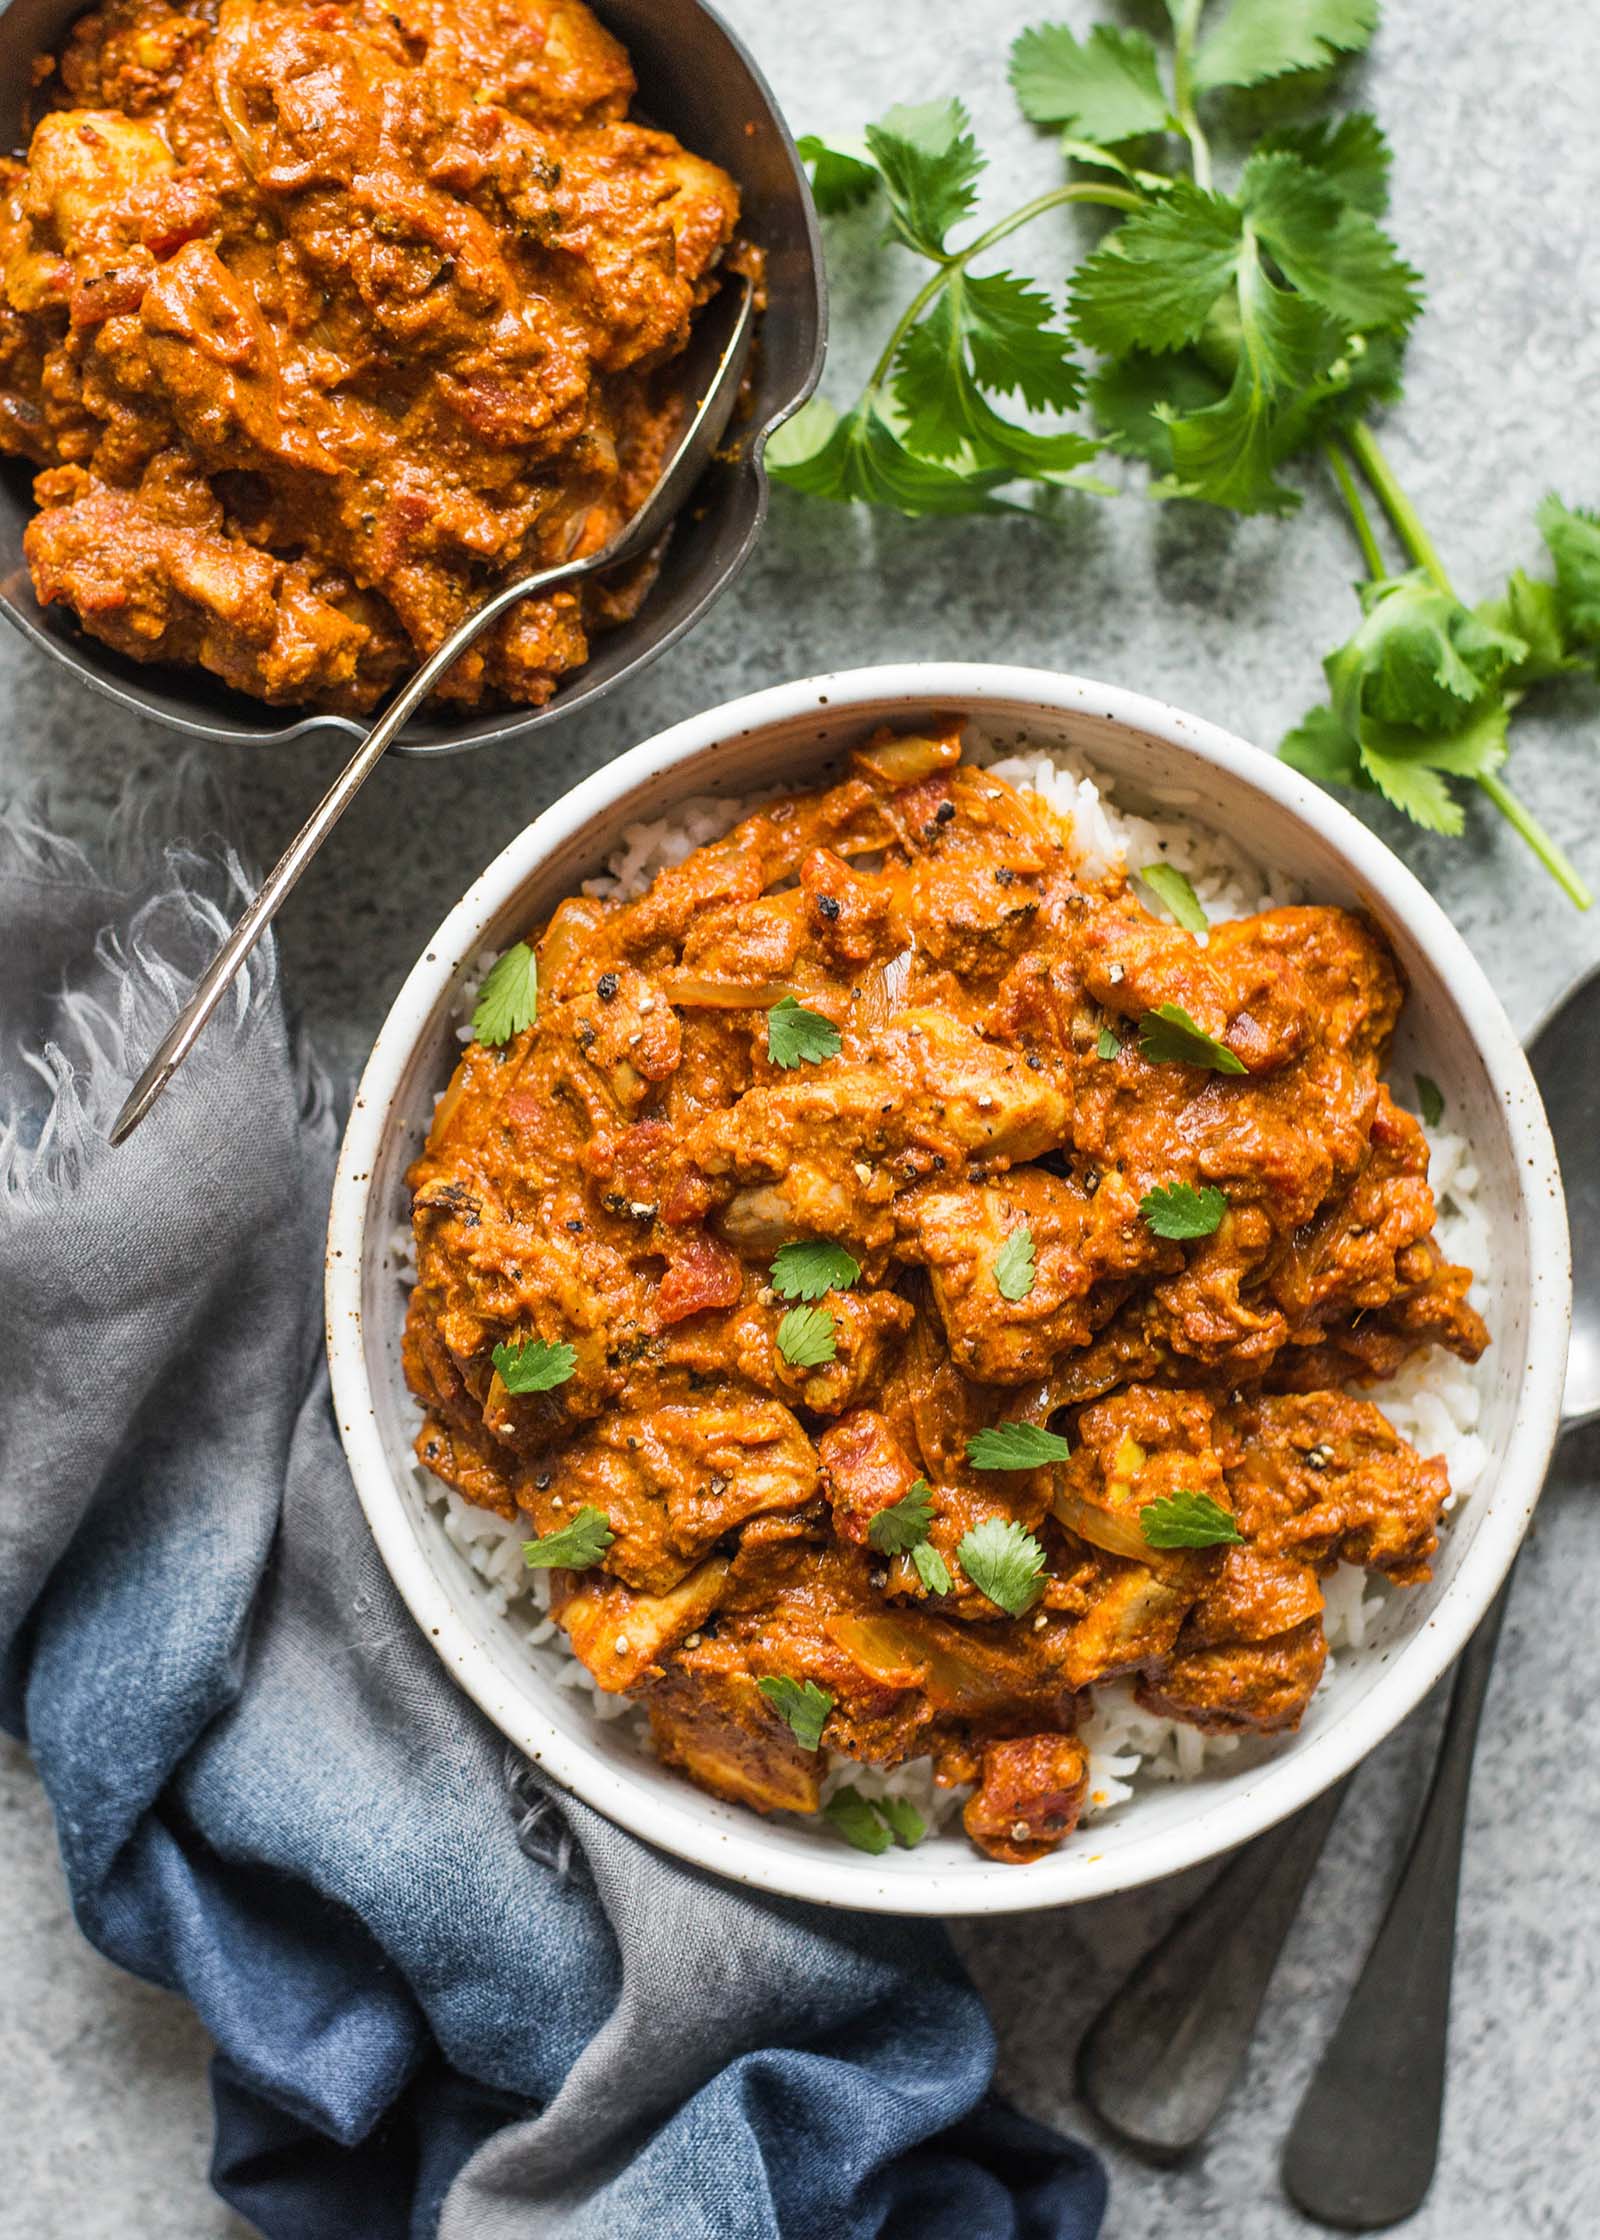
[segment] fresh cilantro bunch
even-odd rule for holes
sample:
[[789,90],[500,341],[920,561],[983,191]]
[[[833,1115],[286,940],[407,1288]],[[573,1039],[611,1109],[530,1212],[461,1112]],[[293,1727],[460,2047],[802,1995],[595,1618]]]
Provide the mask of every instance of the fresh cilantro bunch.
[[909,514],[965,514],[1009,509],[996,491],[1018,481],[1052,485],[1073,479],[1100,446],[1080,430],[1037,430],[1000,407],[1015,396],[1036,412],[1064,413],[1083,400],[1082,374],[1048,293],[1006,270],[976,275],[971,263],[1043,211],[1073,200],[1136,208],[1136,197],[1119,185],[1069,185],[1038,198],[957,249],[950,233],[972,216],[984,163],[960,100],[894,109],[867,130],[859,154],[831,148],[815,137],[801,139],[819,208],[830,214],[876,199],[886,208],[887,236],[933,267],[893,330],[861,395],[845,413],[815,399],[775,438],[767,456],[779,478],[815,497],[885,505]]
[[[1302,500],[1283,472],[1292,460],[1330,473],[1348,509],[1367,569],[1361,628],[1325,665],[1331,697],[1283,743],[1286,757],[1321,780],[1375,790],[1419,824],[1453,834],[1465,820],[1451,780],[1475,781],[1581,908],[1591,899],[1576,870],[1504,782],[1508,718],[1527,687],[1593,661],[1600,637],[1595,520],[1550,499],[1540,518],[1557,565],[1554,584],[1513,573],[1503,598],[1472,611],[1461,601],[1369,425],[1370,412],[1399,398],[1407,337],[1421,305],[1420,280],[1384,229],[1391,153],[1375,118],[1356,112],[1306,122],[1307,94],[1325,94],[1338,65],[1370,44],[1380,0],[1166,0],[1167,36],[1103,22],[1083,35],[1055,22],[1024,30],[1011,51],[1011,81],[1025,116],[1059,131],[1069,179],[955,246],[952,237],[973,218],[983,163],[959,101],[893,110],[853,149],[802,141],[824,213],[881,200],[888,238],[932,266],[891,333],[862,395],[846,413],[817,403],[788,426],[770,455],[779,478],[817,497],[887,506],[914,515],[1050,509],[1060,483],[1107,491],[1085,471],[1100,450],[1147,464],[1155,497],[1197,499],[1238,513],[1289,516]],[[1059,316],[1050,290],[1012,270],[975,274],[973,263],[1045,212],[1073,202],[1106,207],[1117,221],[1076,269]],[[1411,570],[1391,568],[1373,528],[1362,486],[1391,523]],[[1220,178],[1212,143],[1245,116],[1256,129]],[[1035,421],[1085,404],[1096,431]]]
[[1530,686],[1600,665],[1600,517],[1569,509],[1552,495],[1539,508],[1538,521],[1556,568],[1553,581],[1513,570],[1503,596],[1470,609],[1460,601],[1426,539],[1416,541],[1425,563],[1398,577],[1376,573],[1359,588],[1364,620],[1352,638],[1323,662],[1330,693],[1279,746],[1283,758],[1321,782],[1377,792],[1420,825],[1449,836],[1461,833],[1466,819],[1452,780],[1473,779],[1516,828],[1579,907],[1588,907],[1588,890],[1563,850],[1534,820],[1498,774],[1509,752],[1508,719]]

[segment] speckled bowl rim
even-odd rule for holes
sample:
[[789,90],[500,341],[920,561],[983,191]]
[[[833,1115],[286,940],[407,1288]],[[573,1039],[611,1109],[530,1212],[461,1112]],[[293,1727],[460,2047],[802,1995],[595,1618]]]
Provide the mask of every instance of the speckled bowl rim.
[[[1082,678],[1008,666],[929,662],[825,674],[761,691],[677,724],[580,782],[507,845],[444,921],[398,995],[365,1067],[343,1145],[331,1207],[326,1292],[328,1350],[337,1420],[360,1500],[393,1581],[454,1678],[506,1737],[562,1786],[641,1838],[723,1876],[782,1895],[856,1909],[908,1915],[973,1915],[1024,1911],[1107,1896],[1180,1871],[1221,1854],[1291,1814],[1356,1767],[1419,1702],[1460,1653],[1508,1572],[1538,1500],[1559,1421],[1570,1307],[1570,1268],[1560,1175],[1541,1102],[1520,1043],[1480,967],[1445,914],[1399,860],[1356,817],[1293,770],[1212,724],[1137,693]],[[918,1853],[896,1855],[893,1875],[846,1847],[777,1848],[760,1818],[713,1807],[687,1782],[655,1795],[551,1724],[532,1697],[509,1690],[435,1575],[389,1465],[375,1415],[362,1322],[362,1269],[371,1251],[385,1251],[392,1222],[372,1203],[371,1180],[410,1055],[461,964],[547,859],[600,818],[619,834],[634,796],[660,774],[813,713],[833,721],[857,705],[879,714],[883,702],[900,703],[906,716],[939,708],[1017,717],[1018,708],[1085,716],[1158,739],[1184,758],[1220,771],[1288,813],[1339,856],[1349,876],[1436,966],[1487,1076],[1506,1125],[1495,1154],[1512,1172],[1531,1278],[1514,1410],[1490,1489],[1473,1497],[1474,1534],[1426,1623],[1402,1641],[1369,1691],[1319,1732],[1303,1734],[1257,1768],[1195,1787],[1193,1816],[1109,1858],[1075,1845],[1026,1868],[917,1867]],[[683,794],[704,789],[707,772],[686,769]]]

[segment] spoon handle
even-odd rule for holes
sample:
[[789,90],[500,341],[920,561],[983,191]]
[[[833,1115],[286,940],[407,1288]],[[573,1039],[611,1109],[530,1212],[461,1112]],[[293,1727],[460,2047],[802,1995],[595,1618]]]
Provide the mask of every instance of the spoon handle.
[[534,591],[551,588],[574,572],[569,566],[517,584],[488,600],[452,633],[393,700],[320,800],[227,935],[134,1086],[109,1132],[112,1145],[123,1143],[157,1101],[227,993],[239,969],[395,737],[428,696],[441,675],[505,608]]
[[1459,1874],[1474,1752],[1510,1587],[1508,1580],[1461,1658],[1430,1790],[1399,1881],[1344,2014],[1302,2099],[1283,2154],[1283,2181],[1292,2200],[1308,2215],[1345,2231],[1375,2231],[1403,2221],[1420,2208],[1435,2175],[1443,2101]]
[[1152,2160],[1173,2160],[1196,2146],[1215,2121],[1245,2057],[1267,1988],[1305,1887],[1346,1794],[1347,1780],[1238,1852],[1206,1891],[1140,1963],[1092,2023],[1078,2054],[1079,2087],[1087,2104],[1108,2127]]

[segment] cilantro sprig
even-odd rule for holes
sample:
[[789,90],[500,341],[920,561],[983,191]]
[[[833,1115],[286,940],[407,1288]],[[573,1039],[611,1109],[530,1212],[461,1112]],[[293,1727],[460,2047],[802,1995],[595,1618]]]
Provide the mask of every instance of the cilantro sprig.
[[1036,1601],[1042,1591],[1046,1554],[1039,1542],[1017,1521],[990,1516],[967,1533],[957,1545],[957,1558],[973,1585],[1010,1616],[1019,1615]]
[[823,1729],[833,1707],[834,1697],[810,1679],[800,1683],[785,1675],[761,1677],[757,1683],[759,1691],[784,1720],[802,1748],[815,1751],[819,1746]]
[[538,972],[535,951],[525,942],[516,944],[503,953],[482,981],[472,1017],[474,1039],[489,1046],[500,1045],[536,1022],[538,1006]]
[[1060,1435],[1029,1422],[1009,1421],[974,1432],[967,1440],[967,1460],[976,1468],[986,1470],[1024,1470],[1066,1460],[1070,1452],[1069,1442]]
[[1144,1194],[1139,1205],[1142,1217],[1154,1235],[1170,1241],[1191,1241],[1214,1234],[1228,1210],[1228,1200],[1224,1192],[1210,1184],[1197,1189],[1189,1184],[1177,1183],[1156,1188]]
[[908,1849],[921,1842],[928,1832],[924,1819],[906,1799],[890,1795],[869,1799],[851,1784],[837,1789],[822,1807],[824,1817],[855,1848],[879,1857],[898,1843]]
[[575,1348],[566,1342],[551,1343],[535,1338],[513,1346],[497,1343],[492,1354],[493,1365],[509,1393],[520,1396],[552,1390],[570,1380],[576,1370],[577,1356]]
[[1141,1532],[1147,1544],[1161,1551],[1243,1543],[1243,1538],[1232,1515],[1209,1495],[1184,1489],[1141,1506],[1139,1514]]
[[790,1366],[804,1370],[822,1367],[836,1358],[836,1323],[830,1310],[814,1305],[802,1305],[790,1309],[780,1320],[776,1340],[779,1353]]
[[[1301,506],[1305,468],[1326,472],[1347,508],[1365,566],[1362,625],[1325,663],[1330,695],[1281,744],[1285,758],[1322,783],[1358,789],[1441,834],[1464,829],[1463,783],[1487,797],[1580,908],[1591,895],[1564,851],[1505,782],[1509,720],[1527,690],[1600,659],[1600,518],[1547,498],[1538,516],[1555,578],[1511,570],[1502,594],[1474,606],[1457,591],[1371,427],[1374,413],[1397,402],[1423,284],[1385,228],[1391,152],[1374,118],[1356,110],[1305,121],[1305,98],[1372,41],[1380,0],[1168,0],[1168,37],[1106,21],[1081,32],[1051,21],[1024,30],[1011,51],[1011,81],[1024,116],[1059,133],[1066,181],[999,217],[977,212],[986,164],[960,100],[893,110],[851,145],[801,142],[824,214],[877,204],[887,241],[918,260],[915,282],[859,397],[843,410],[815,399],[771,444],[777,476],[814,497],[928,515],[1058,511],[1062,484],[1115,495],[1089,468],[1098,452],[1145,464],[1154,497],[1194,499],[1238,513],[1288,517]],[[994,250],[1046,214],[1072,204],[1097,205],[1114,219],[1062,290],[1015,268],[989,269]],[[1367,506],[1375,498],[1404,555],[1398,567],[1386,556]],[[1204,914],[1163,893],[1181,924],[1200,932]]]
[[947,1563],[929,1537],[932,1521],[932,1488],[920,1477],[897,1502],[875,1513],[868,1525],[868,1539],[873,1548],[886,1555],[908,1554],[925,1590],[940,1597],[951,1593],[953,1582]]
[[1148,1063],[1183,1063],[1229,1075],[1243,1075],[1247,1070],[1243,1063],[1223,1042],[1205,1032],[1183,1006],[1168,1001],[1144,1013],[1139,1024],[1139,1053]]
[[824,1016],[803,1006],[791,995],[786,995],[772,1005],[767,1014],[769,1059],[781,1069],[790,1070],[802,1064],[820,1063],[839,1054],[843,1044],[838,1028]]
[[594,1566],[615,1539],[606,1512],[592,1505],[585,1505],[561,1528],[523,1545],[524,1563],[531,1568],[558,1567],[579,1570]]
[[868,1525],[868,1541],[879,1552],[892,1555],[906,1553],[927,1540],[932,1520],[932,1490],[926,1480],[919,1477],[902,1497],[891,1505],[875,1512]]
[[782,1245],[771,1266],[771,1283],[779,1296],[787,1300],[816,1301],[830,1290],[848,1291],[860,1277],[860,1264],[843,1247],[826,1240],[803,1240]]
[[1025,1221],[1010,1232],[995,1255],[993,1273],[996,1289],[1007,1302],[1019,1302],[1032,1292],[1035,1281],[1035,1245],[1030,1226]]

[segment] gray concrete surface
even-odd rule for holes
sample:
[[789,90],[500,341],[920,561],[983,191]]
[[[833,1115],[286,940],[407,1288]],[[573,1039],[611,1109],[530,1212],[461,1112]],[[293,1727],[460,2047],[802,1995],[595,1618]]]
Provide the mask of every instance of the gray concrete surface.
[[[1087,501],[1056,530],[1019,523],[919,524],[849,518],[780,495],[758,559],[703,628],[637,684],[535,753],[510,745],[450,766],[383,770],[307,881],[282,929],[287,983],[331,1066],[354,1066],[426,933],[505,838],[577,775],[668,722],[757,685],[818,668],[918,655],[1027,660],[1138,685],[1270,743],[1316,694],[1318,657],[1348,632],[1354,555],[1328,494],[1318,488],[1288,527]],[[1429,279],[1429,308],[1411,355],[1410,396],[1385,438],[1449,563],[1476,596],[1535,553],[1531,508],[1548,484],[1600,501],[1600,237],[1595,233],[1600,16],[1582,1],[1390,0],[1365,87],[1398,142],[1394,227]],[[1600,2020],[1600,1785],[1590,1739],[1600,1660],[1585,1584],[1600,1447],[1567,1454],[1520,1577],[1482,1748],[1467,1867],[1444,2165],[1415,2240],[1577,2240],[1599,2228],[1592,2050]],[[118,1976],[86,1949],[69,1921],[47,1814],[23,1753],[6,1747],[0,1766],[0,2240],[215,2240],[245,2231],[206,2194],[205,2040],[179,2003]],[[1427,1717],[1400,1734],[1362,1775],[1288,1954],[1245,2082],[1203,2158],[1177,2173],[1154,2174],[1114,2150],[1109,2240],[1171,2240],[1200,2228],[1229,2240],[1283,2240],[1307,2230],[1276,2189],[1277,2143],[1370,1929],[1426,1765]],[[799,127],[847,128],[892,102],[963,91],[993,152],[996,210],[1054,178],[1053,158],[1014,121],[1002,65],[1011,32],[1040,10],[1013,0],[817,0],[801,11],[763,0],[726,0]],[[1184,1894],[1176,1888],[1062,1914],[962,1930],[961,1944],[995,2008],[1006,2087],[1031,2111],[1076,2126],[1071,2054],[1081,2022]],[[1375,820],[1463,927],[1523,1030],[1600,946],[1600,922],[1580,920],[1495,821],[1473,813],[1464,841],[1432,842],[1378,813]],[[0,776],[46,788],[61,823],[92,833],[127,784],[150,789],[180,750],[164,734],[112,712],[9,638],[0,645]],[[1518,723],[1515,781],[1600,880],[1600,695],[1573,686]],[[230,828],[257,859],[270,858],[315,793],[327,749],[309,741],[266,757],[215,752]],[[837,346],[829,386],[842,397],[868,351],[877,281],[846,276],[836,295]],[[1070,229],[1027,237],[1034,270],[1063,272]]]

